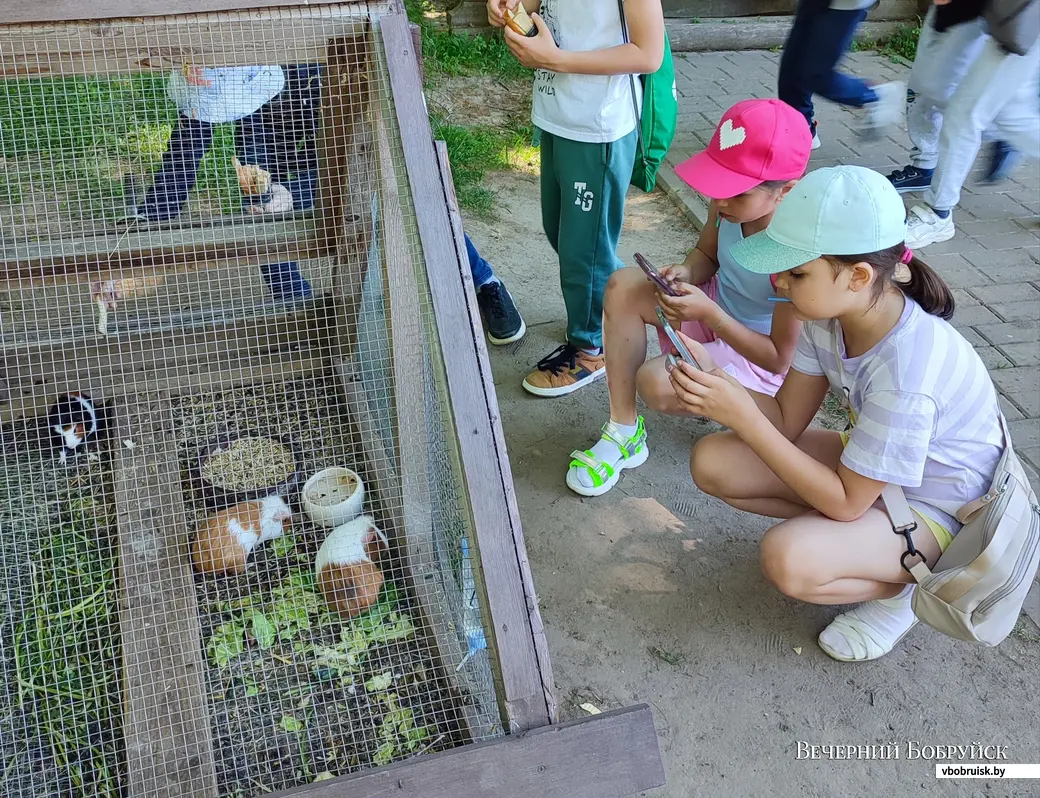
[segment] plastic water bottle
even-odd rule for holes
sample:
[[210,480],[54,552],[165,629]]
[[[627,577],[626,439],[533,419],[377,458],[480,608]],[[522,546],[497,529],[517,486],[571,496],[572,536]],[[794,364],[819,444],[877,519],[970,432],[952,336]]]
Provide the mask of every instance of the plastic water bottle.
[[464,535],[461,540],[462,564],[463,620],[463,629],[467,642],[468,652],[456,670],[460,670],[471,657],[488,646],[482,624],[479,605],[467,539]]

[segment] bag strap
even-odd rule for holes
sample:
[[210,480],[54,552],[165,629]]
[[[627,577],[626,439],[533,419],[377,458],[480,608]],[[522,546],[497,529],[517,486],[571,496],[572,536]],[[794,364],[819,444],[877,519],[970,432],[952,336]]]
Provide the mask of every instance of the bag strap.
[[[634,74],[629,74],[629,79],[632,103],[636,124],[638,153],[643,153],[643,145],[641,125],[641,115],[639,105],[637,98],[636,77]],[[630,43],[626,14],[624,8],[624,0],[618,0],[618,7],[622,30],[623,42],[626,44]]]

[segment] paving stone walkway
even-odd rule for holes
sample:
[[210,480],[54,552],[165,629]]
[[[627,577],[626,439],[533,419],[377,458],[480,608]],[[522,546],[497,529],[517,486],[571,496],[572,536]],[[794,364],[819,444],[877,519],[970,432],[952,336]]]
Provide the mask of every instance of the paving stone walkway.
[[[1040,219],[1040,167],[1034,161],[1021,166],[1013,179],[993,188],[976,184],[981,161],[965,187],[960,205],[955,209],[956,238],[924,249],[920,254],[953,287],[958,307],[952,323],[971,341],[992,373],[1020,455],[1031,468],[1035,487],[1040,466]],[[680,108],[679,127],[672,153],[678,159],[706,145],[723,111],[742,98],[775,96],[779,53],[749,51],[677,54],[675,61]],[[863,144],[854,133],[856,118],[851,111],[820,100],[816,112],[823,146],[814,153],[810,168],[852,163],[888,172],[907,163],[909,144],[903,131],[894,130],[879,142]],[[863,78],[881,80],[907,80],[909,66],[871,53],[851,53],[844,68]],[[694,217],[701,213],[692,201],[686,212]]]

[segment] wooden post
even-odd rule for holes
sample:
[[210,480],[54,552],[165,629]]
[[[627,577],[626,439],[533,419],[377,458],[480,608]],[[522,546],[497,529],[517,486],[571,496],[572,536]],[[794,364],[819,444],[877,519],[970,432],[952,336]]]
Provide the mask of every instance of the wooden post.
[[205,685],[201,635],[195,588],[188,556],[187,526],[172,411],[167,397],[151,393],[117,404],[113,444],[115,455],[115,495],[119,541],[121,597],[119,612],[124,664],[124,721],[130,798],[216,798],[217,784]]

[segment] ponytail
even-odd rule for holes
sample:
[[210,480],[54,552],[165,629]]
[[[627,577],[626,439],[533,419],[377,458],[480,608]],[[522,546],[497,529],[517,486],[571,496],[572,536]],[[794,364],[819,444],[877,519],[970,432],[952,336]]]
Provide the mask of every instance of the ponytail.
[[955,303],[950,289],[938,274],[914,254],[907,265],[910,273],[908,282],[895,282],[902,292],[915,301],[927,312],[948,321],[954,316]]
[[928,313],[948,321],[954,315],[955,301],[949,288],[939,275],[902,243],[877,252],[859,255],[828,255],[824,256],[837,270],[859,263],[868,263],[880,278],[873,285],[874,301],[879,300],[888,284],[892,284],[897,287],[908,297],[917,303]]

